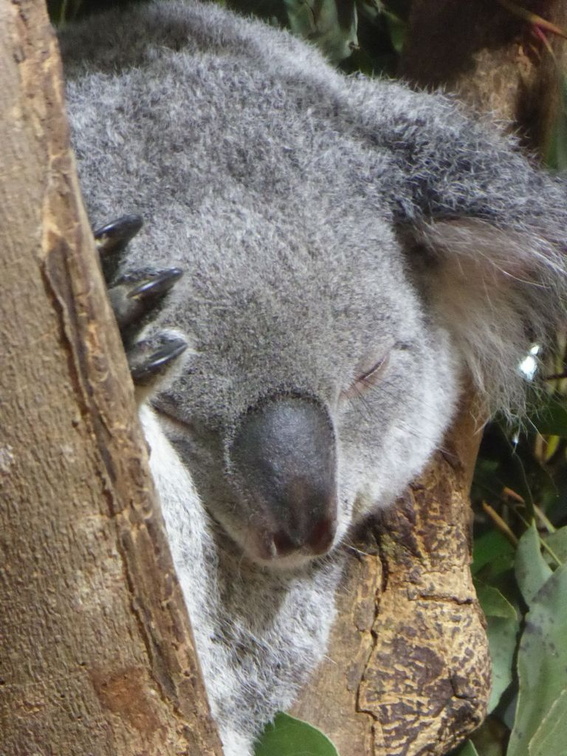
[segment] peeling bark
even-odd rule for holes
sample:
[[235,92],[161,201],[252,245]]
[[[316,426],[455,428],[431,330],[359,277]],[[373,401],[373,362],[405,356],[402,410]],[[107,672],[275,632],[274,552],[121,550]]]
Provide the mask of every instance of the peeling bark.
[[220,748],[204,693],[185,607],[174,572],[147,464],[145,443],[137,421],[135,403],[122,346],[106,297],[86,216],[81,204],[64,115],[62,79],[55,39],[42,4],[31,0],[0,0],[0,221],[1,255],[0,340],[2,346],[0,376],[0,713],[1,753],[15,756],[52,753],[79,756],[130,754],[220,754]]

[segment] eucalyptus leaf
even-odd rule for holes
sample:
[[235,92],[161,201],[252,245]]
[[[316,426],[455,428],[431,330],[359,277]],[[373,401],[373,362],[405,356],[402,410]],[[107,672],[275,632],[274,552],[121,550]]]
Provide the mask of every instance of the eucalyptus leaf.
[[567,406],[565,400],[559,400],[553,396],[548,396],[539,403],[536,411],[529,418],[538,432],[544,435],[557,436],[567,438]]
[[[554,706],[562,707],[563,703],[555,703],[563,696],[567,686],[567,565],[561,565],[532,598],[529,612],[526,617],[525,628],[520,642],[518,658],[519,693],[514,726],[511,734],[507,756],[524,756],[531,753],[528,748],[546,717],[550,717],[553,734],[558,732],[553,715]],[[560,750],[551,750],[546,756],[564,753],[567,738],[563,738]],[[541,741],[545,742],[543,734],[538,734],[534,747],[540,747]]]
[[[493,529],[475,539],[473,549],[473,563],[471,568],[473,575],[477,575],[481,569],[483,572],[483,580],[485,579],[484,574],[486,572],[493,576],[498,574],[513,567],[515,556],[515,549],[507,538],[499,530]],[[486,571],[482,569],[488,567]]]
[[355,0],[284,0],[290,27],[293,33],[311,41],[319,47],[332,63],[336,64],[350,56],[353,50],[358,47],[357,28],[357,16]]
[[515,573],[519,588],[526,603],[530,606],[534,597],[540,589],[551,576],[552,571],[541,553],[541,545],[539,535],[533,522],[520,539],[516,553],[516,564]]
[[475,586],[478,599],[484,612],[487,617],[491,617],[502,618],[512,620],[517,622],[517,613],[514,607],[502,594],[498,589],[493,586],[487,585],[479,581],[475,581]]
[[492,713],[498,705],[503,694],[510,686],[514,677],[514,661],[518,643],[519,629],[519,621],[515,619],[507,619],[496,617],[488,617],[487,622],[487,633],[492,664],[492,684],[491,693],[488,705],[488,713]]
[[407,24],[394,14],[386,11],[384,13],[387,23],[393,48],[398,54],[402,53],[403,48],[407,34]]
[[558,109],[553,130],[546,156],[546,161],[550,167],[563,171],[567,169],[567,77],[562,76],[560,84],[560,99],[561,107]]
[[554,703],[546,716],[541,723],[529,744],[529,756],[549,756],[564,753],[567,749],[567,690],[564,690]]
[[492,685],[491,694],[488,706],[488,713],[492,712],[498,704],[504,691],[508,688],[513,679],[513,664],[518,641],[519,625],[518,615],[516,610],[497,588],[477,582],[475,584],[478,599],[487,619],[487,633],[492,664]]
[[307,723],[283,713],[279,713],[273,722],[266,727],[255,749],[255,756],[340,756],[330,740],[320,731]]
[[552,533],[545,536],[545,542],[562,564],[567,563],[567,526],[565,526]]

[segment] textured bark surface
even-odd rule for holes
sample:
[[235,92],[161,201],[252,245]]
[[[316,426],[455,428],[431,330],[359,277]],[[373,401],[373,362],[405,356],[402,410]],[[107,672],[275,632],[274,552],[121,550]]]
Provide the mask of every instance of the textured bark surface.
[[[482,613],[477,602],[470,573],[470,509],[468,493],[480,437],[481,412],[473,395],[468,397],[443,447],[422,477],[359,544],[339,600],[339,613],[327,659],[295,707],[294,714],[318,726],[332,738],[342,756],[444,756],[483,720],[490,689],[490,665]],[[557,64],[526,23],[518,20],[494,0],[414,0],[402,68],[403,77],[421,87],[439,87],[456,92],[467,105],[519,125],[521,137],[531,151],[544,151],[558,104]],[[530,9],[561,25],[567,19],[567,4],[558,0],[530,3]],[[565,42],[549,37],[557,61],[565,60]]]
[[468,498],[471,474],[481,433],[475,417],[482,415],[471,400],[466,402],[452,431],[420,480],[356,542],[357,553],[350,559],[350,569],[338,600],[339,618],[335,626],[327,658],[293,712],[321,728],[333,739],[341,756],[405,756],[411,754],[444,754],[482,721],[490,686],[490,667],[482,613],[476,599],[469,568],[471,516]]
[[34,0],[0,0],[0,290],[0,753],[10,756],[49,754],[81,756],[220,753],[200,677],[186,611],[174,573],[147,465],[145,443],[138,426],[132,391],[121,343],[106,299],[87,222],[80,202],[63,110],[62,81],[55,41],[42,4]]

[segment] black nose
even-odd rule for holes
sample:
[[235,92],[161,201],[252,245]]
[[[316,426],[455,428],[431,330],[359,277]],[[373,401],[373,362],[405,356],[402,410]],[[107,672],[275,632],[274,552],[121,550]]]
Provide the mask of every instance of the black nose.
[[284,556],[300,550],[313,555],[325,553],[332,544],[336,530],[337,503],[336,486],[336,449],[335,436],[331,420],[325,407],[311,398],[280,396],[263,402],[244,416],[230,448],[232,466],[238,480],[238,488],[251,515],[249,527],[258,531],[256,541],[262,543],[266,559]]

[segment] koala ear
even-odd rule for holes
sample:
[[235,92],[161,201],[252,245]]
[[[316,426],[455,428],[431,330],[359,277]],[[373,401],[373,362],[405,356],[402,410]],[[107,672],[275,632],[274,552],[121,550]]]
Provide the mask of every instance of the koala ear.
[[[492,409],[521,409],[526,385],[517,366],[535,342],[544,346],[564,323],[567,288],[567,182],[549,174],[520,152],[516,139],[505,135],[487,118],[469,116],[451,96],[414,92],[392,85],[383,88],[380,113],[376,104],[371,114],[381,126],[373,132],[377,146],[388,148],[392,166],[387,175],[394,221],[407,252],[410,274],[415,274],[418,286],[422,280],[428,309],[450,331],[478,387],[485,393]],[[368,86],[364,102],[372,102]]]
[[478,218],[464,217],[425,222],[412,230],[409,251],[411,268],[417,269],[428,305],[441,323],[449,330],[476,385],[485,395],[492,410],[521,411],[525,393],[526,381],[519,368],[520,363],[534,344],[545,345],[564,321],[565,307],[566,277],[563,251],[555,241],[547,239],[533,227],[526,226],[523,230],[501,228]]

